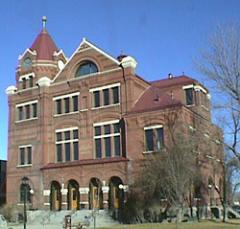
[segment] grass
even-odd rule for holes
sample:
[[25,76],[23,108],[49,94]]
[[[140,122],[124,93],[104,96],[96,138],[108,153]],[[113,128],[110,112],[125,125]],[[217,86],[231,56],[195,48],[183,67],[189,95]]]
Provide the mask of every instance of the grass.
[[[195,222],[183,223],[179,224],[179,229],[240,229],[240,220],[236,220],[234,221],[230,221],[227,223],[218,222],[212,221],[207,221],[199,222],[201,223]],[[119,225],[108,228],[98,228],[101,229],[147,229],[176,229],[176,225],[173,223],[153,223],[151,224],[145,224],[125,225]]]

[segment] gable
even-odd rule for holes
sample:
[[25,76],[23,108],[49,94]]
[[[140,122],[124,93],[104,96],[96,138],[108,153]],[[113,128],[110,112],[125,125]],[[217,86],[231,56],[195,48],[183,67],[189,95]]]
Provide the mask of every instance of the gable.
[[119,61],[103,51],[85,39],[83,39],[83,40],[79,46],[69,59],[62,70],[57,74],[53,81],[55,83],[63,81],[67,81],[75,79],[75,74],[80,64],[84,62],[85,61],[90,61],[94,63],[97,67],[98,71],[99,72],[91,74],[82,76],[78,79],[89,77],[90,77],[97,74],[107,72],[119,68]]

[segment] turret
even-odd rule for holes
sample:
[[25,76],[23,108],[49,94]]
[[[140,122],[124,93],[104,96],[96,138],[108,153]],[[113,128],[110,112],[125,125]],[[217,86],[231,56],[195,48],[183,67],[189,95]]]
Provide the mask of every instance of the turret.
[[48,77],[51,81],[55,76],[62,68],[65,64],[67,60],[62,50],[59,49],[52,38],[48,32],[46,28],[46,22],[47,20],[45,16],[42,19],[42,29],[34,41],[30,48],[27,48],[22,55],[19,56],[19,61],[16,72],[16,76],[17,86],[18,90],[23,90],[34,87],[39,79],[43,77]]

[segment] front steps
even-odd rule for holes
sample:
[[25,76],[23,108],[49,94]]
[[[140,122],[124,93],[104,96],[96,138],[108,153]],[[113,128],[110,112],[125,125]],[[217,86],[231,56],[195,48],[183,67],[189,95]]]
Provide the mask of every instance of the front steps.
[[94,221],[94,213],[96,216],[96,223],[97,227],[105,227],[110,226],[116,224],[118,224],[118,222],[113,220],[108,210],[97,210],[95,213],[91,210],[84,210],[72,211],[70,210],[54,211],[38,210],[36,211],[28,211],[27,214],[27,224],[32,225],[59,225],[59,229],[60,227],[61,229],[64,224],[64,220],[66,215],[70,215],[71,219],[72,225],[75,225],[80,222],[82,223],[84,222],[88,222],[90,223],[89,227],[93,227]]

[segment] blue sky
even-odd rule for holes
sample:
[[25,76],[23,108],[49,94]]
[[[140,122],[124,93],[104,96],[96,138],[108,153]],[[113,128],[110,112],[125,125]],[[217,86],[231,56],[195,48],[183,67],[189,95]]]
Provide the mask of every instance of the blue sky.
[[72,54],[84,37],[116,58],[122,51],[134,57],[138,61],[137,73],[148,80],[154,80],[165,77],[170,71],[174,76],[184,73],[201,81],[201,75],[196,71],[193,61],[202,49],[206,49],[208,38],[218,25],[232,23],[240,23],[240,1],[236,0],[141,0],[90,0],[86,1],[78,0],[10,0],[1,2],[0,13],[0,39],[1,43],[0,50],[1,55],[0,76],[0,101],[1,115],[0,144],[0,159],[6,159],[7,150],[8,110],[7,97],[4,92],[7,86],[15,84],[15,71],[19,54],[23,53],[26,48],[30,47],[35,38],[41,29],[41,16],[46,15],[48,19],[47,28],[59,48],[63,49],[68,57]]

